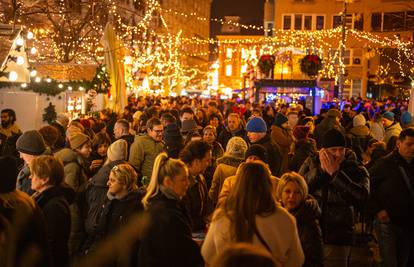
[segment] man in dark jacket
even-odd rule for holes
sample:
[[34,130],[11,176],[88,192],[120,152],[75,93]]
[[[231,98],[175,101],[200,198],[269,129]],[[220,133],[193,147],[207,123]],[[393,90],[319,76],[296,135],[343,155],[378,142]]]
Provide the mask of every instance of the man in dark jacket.
[[375,227],[378,234],[381,257],[384,266],[413,266],[414,262],[414,232],[413,228],[414,222],[414,153],[414,128],[406,128],[400,134],[397,143],[397,150],[382,158],[369,170],[372,177],[372,182],[371,187],[372,193],[370,201],[373,213],[375,214]]
[[322,209],[322,214],[321,223],[324,242],[325,266],[348,266],[348,260],[353,239],[354,218],[353,209],[357,207],[367,199],[369,191],[369,176],[367,171],[356,159],[355,153],[345,148],[345,137],[338,129],[332,129],[327,132],[323,138],[322,147],[318,155],[308,157],[302,166],[299,172],[306,180],[309,188],[309,193],[313,195],[318,201]]
[[258,117],[252,117],[248,122],[246,126],[247,135],[249,140],[251,144],[259,144],[266,148],[266,152],[267,152],[269,161],[268,163],[271,171],[274,176],[280,177],[281,173],[282,161],[282,157],[279,146],[273,141],[270,136],[267,132],[267,127],[266,123],[262,118]]
[[232,137],[237,136],[238,136],[246,140],[246,132],[244,128],[243,129],[242,121],[238,113],[230,113],[226,121],[226,126],[221,132],[217,139],[217,141],[221,144],[223,148],[226,148],[228,142]]

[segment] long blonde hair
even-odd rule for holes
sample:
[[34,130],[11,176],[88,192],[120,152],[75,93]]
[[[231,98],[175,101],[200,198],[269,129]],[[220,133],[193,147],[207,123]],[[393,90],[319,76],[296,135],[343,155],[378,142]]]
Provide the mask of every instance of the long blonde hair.
[[161,153],[156,157],[153,168],[151,179],[147,188],[146,194],[142,200],[144,207],[147,208],[151,199],[159,193],[160,189],[160,185],[162,185],[165,178],[169,177],[174,180],[176,176],[181,174],[188,170],[184,162],[178,159],[169,158],[166,153]]

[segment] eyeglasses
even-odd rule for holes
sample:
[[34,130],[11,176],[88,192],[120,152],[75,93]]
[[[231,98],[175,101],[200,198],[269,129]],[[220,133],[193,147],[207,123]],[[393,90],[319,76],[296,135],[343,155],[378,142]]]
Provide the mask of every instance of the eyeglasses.
[[162,134],[164,131],[165,130],[151,130],[157,134]]

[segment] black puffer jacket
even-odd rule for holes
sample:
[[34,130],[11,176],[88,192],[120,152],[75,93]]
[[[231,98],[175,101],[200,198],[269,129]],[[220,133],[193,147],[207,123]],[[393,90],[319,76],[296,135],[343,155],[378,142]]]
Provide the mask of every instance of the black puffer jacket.
[[95,176],[90,179],[86,187],[86,189],[83,193],[80,198],[82,208],[82,212],[84,224],[84,228],[86,233],[86,239],[93,233],[95,232],[99,217],[99,214],[101,214],[103,206],[107,200],[107,194],[108,188],[107,184],[110,172],[114,166],[124,163],[127,161],[118,160],[120,161],[116,161],[110,162],[102,167]]
[[171,123],[166,126],[164,135],[165,149],[169,157],[175,158],[179,158],[179,153],[184,146],[184,141],[179,129],[179,128],[176,123]]
[[318,202],[309,194],[307,198],[297,209],[289,212],[296,217],[298,231],[301,243],[305,256],[305,260],[304,267],[316,267],[323,266],[323,246],[322,235],[321,230],[319,224],[319,219],[321,216],[321,211],[319,207]]
[[309,188],[309,193],[313,195],[318,201],[322,209],[321,227],[322,226],[324,242],[328,244],[344,245],[348,245],[352,244],[353,229],[354,223],[354,207],[360,207],[367,200],[369,192],[369,175],[367,170],[357,161],[355,153],[348,149],[346,149],[345,158],[341,164],[339,170],[331,176],[320,169],[319,154],[307,159],[302,166],[299,172],[306,180]]
[[161,191],[158,195],[151,199],[150,204],[147,211],[150,218],[150,225],[143,237],[141,244],[139,256],[140,261],[138,266],[143,267],[194,267],[203,266],[203,260],[200,253],[200,248],[192,238],[191,232],[190,219],[185,207],[181,202],[175,199],[167,198]]
[[61,267],[69,266],[69,252],[68,243],[71,227],[71,219],[69,205],[73,203],[75,199],[75,191],[67,185],[61,185],[57,186],[53,186],[38,194],[34,193],[34,198],[37,203],[43,212],[45,218],[48,242],[53,266],[63,266]]

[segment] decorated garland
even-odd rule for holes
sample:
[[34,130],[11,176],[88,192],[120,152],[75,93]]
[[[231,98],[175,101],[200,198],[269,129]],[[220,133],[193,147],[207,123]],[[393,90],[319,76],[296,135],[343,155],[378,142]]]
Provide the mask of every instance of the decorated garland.
[[300,68],[303,73],[309,76],[316,76],[318,73],[322,68],[322,61],[319,56],[312,54],[311,55],[307,55],[303,57],[300,61]]
[[273,55],[262,55],[259,60],[258,65],[259,68],[262,73],[268,76],[269,76],[275,65],[275,56]]
[[[21,89],[25,91],[32,91],[40,94],[44,94],[50,96],[55,96],[67,90],[72,91],[83,91],[87,92],[92,89],[99,93],[107,94],[109,92],[111,85],[109,80],[109,76],[104,65],[99,65],[97,68],[96,73],[92,81],[76,81],[60,82],[56,80],[49,78],[41,80],[37,77],[36,78],[32,77],[30,83],[26,84],[21,84]],[[1,82],[0,87],[5,86],[12,86],[16,83],[6,82]]]

